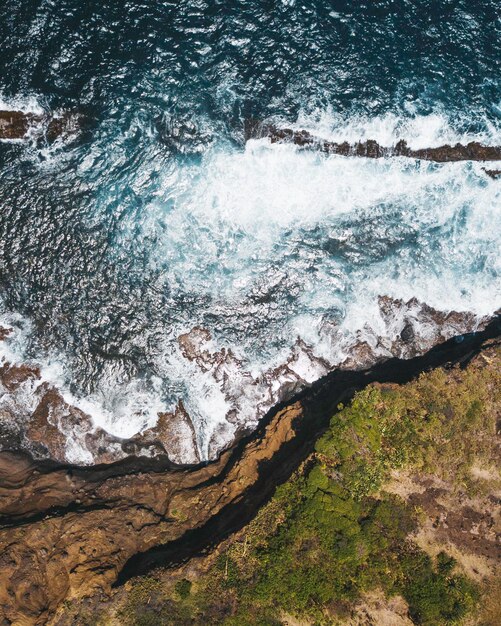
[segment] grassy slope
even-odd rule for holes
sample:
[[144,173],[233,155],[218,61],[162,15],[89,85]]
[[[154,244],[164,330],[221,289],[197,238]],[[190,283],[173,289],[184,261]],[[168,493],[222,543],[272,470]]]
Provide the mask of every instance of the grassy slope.
[[432,626],[465,622],[483,624],[501,623],[496,602],[483,601],[484,586],[468,578],[445,550],[432,557],[414,542],[422,513],[405,500],[384,490],[391,473],[404,472],[446,480],[453,490],[472,496],[489,493],[501,486],[494,476],[487,481],[472,473],[472,466],[495,467],[499,462],[499,446],[496,435],[496,416],[500,406],[500,351],[494,347],[463,370],[436,370],[403,387],[371,385],[332,418],[329,429],[317,442],[316,451],[286,484],[278,489],[273,499],[245,530],[219,550],[204,573],[175,581],[167,571],[135,580],[114,606],[106,609],[97,622],[140,626],[166,624],[276,625],[285,623],[324,624],[346,623],[353,617],[354,607],[371,590],[383,591],[385,597],[402,596],[408,605],[407,622]]

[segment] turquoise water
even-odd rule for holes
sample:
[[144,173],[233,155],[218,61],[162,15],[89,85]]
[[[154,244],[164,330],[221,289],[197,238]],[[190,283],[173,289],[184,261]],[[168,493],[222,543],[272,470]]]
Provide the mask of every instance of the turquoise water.
[[[499,182],[487,177],[478,163],[435,164],[398,159],[372,161],[303,153],[291,146],[272,146],[265,140],[244,142],[243,121],[252,118],[310,130],[318,135],[341,140],[376,139],[387,146],[403,138],[416,147],[476,139],[498,145],[501,138],[501,93],[499,83],[499,18],[495,1],[373,2],[91,2],[20,1],[6,6],[0,26],[0,98],[3,108],[40,111],[78,110],[91,122],[77,141],[0,143],[0,289],[4,319],[19,329],[9,349],[18,358],[44,364],[46,376],[110,432],[127,437],[155,422],[157,411],[169,409],[182,399],[194,423],[202,456],[210,455],[232,437],[239,424],[252,424],[280,394],[270,391],[271,371],[292,357],[298,337],[320,361],[298,355],[288,377],[305,384],[348,357],[352,345],[371,336],[390,341],[399,330],[381,320],[377,297],[416,298],[437,308],[489,315],[501,304],[499,275],[500,207]],[[210,331],[209,353],[230,348],[236,359],[220,367],[187,361],[177,339],[196,325]]]

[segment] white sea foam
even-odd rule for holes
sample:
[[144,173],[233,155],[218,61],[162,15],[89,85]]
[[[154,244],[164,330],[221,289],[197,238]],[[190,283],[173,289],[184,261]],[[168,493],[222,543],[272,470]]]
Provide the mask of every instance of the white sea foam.
[[30,94],[11,96],[6,96],[0,90],[0,110],[11,111],[20,111],[24,113],[31,113],[35,115],[42,115],[48,111],[42,97],[35,94]]
[[[461,143],[465,144],[471,141],[477,141],[489,145],[499,145],[501,141],[501,126],[496,126],[487,118],[482,121],[482,130],[466,132],[457,130],[462,125],[457,123],[453,125],[445,112],[437,112],[426,115],[416,114],[412,104],[408,104],[408,115],[404,116],[390,113],[372,117],[365,115],[341,115],[330,109],[307,113],[300,113],[294,128],[307,130],[313,134],[332,141],[355,143],[359,141],[374,140],[383,146],[390,147],[403,138],[412,149],[418,149],[443,145]],[[463,126],[468,127],[469,120],[465,119]]]
[[[479,317],[492,314],[501,304],[500,258],[501,224],[501,195],[499,182],[486,177],[481,164],[465,162],[440,165],[400,158],[377,160],[324,155],[302,151],[292,145],[272,145],[266,139],[249,141],[244,152],[216,145],[204,154],[201,165],[186,164],[159,172],[160,184],[154,200],[144,208],[141,218],[142,236],[154,236],[159,243],[149,265],[161,271],[173,297],[185,293],[202,302],[210,296],[209,305],[201,305],[190,320],[171,321],[153,363],[158,378],[146,384],[138,380],[126,381],[105,370],[94,394],[83,397],[70,393],[71,372],[64,367],[64,355],[55,355],[43,361],[42,376],[62,390],[65,400],[92,416],[94,424],[117,436],[129,437],[154,425],[160,411],[173,410],[177,399],[182,399],[195,427],[200,457],[210,458],[233,437],[239,424],[255,425],[257,418],[279,399],[285,383],[294,389],[320,377],[328,367],[341,363],[357,341],[367,341],[377,353],[390,356],[389,345],[402,330],[403,314],[391,323],[382,317],[377,297],[384,295],[406,301],[414,297],[442,311],[470,311]],[[374,139],[386,146],[404,137],[413,148],[472,140],[499,143],[498,131],[491,129],[485,137],[458,135],[441,114],[425,117],[337,118],[329,113],[314,119],[300,118],[296,125],[336,141]],[[223,320],[209,329],[214,337],[203,347],[209,355],[217,355],[222,347],[231,348],[236,358],[202,364],[184,358],[176,338],[201,322],[207,312]],[[23,360],[23,336],[30,332],[27,325],[7,344],[5,358]],[[267,327],[252,333],[240,319],[248,315],[251,320],[269,319]],[[129,184],[138,194],[147,177],[144,163]],[[124,219],[124,238],[134,229],[138,226],[132,217]],[[418,330],[425,339],[434,333],[427,321]],[[81,174],[92,173],[93,163],[81,163]],[[79,447],[72,447],[71,458],[78,459]],[[90,462],[82,451],[82,462]]]
[[[34,332],[29,320],[17,314],[4,313],[0,318],[0,327],[11,330],[6,340],[0,342],[0,363],[36,365],[40,370],[40,378],[34,382],[34,390],[44,383],[48,383],[58,389],[66,403],[79,409],[91,417],[95,426],[100,428],[117,437],[128,438],[140,431],[155,425],[160,411],[166,410],[166,406],[155,393],[155,388],[144,389],[139,380],[133,380],[123,386],[109,373],[104,375],[100,390],[95,393],[84,396],[75,395],[69,389],[71,374],[66,367],[64,354],[53,354],[37,359],[29,359],[26,355],[30,335]],[[34,411],[34,407],[30,401],[30,410]]]
[[[466,264],[475,262],[476,256],[487,255],[486,263],[490,272],[499,272],[498,237],[500,230],[500,184],[487,178],[480,164],[456,163],[442,165],[398,159],[382,161],[336,157],[327,158],[311,153],[301,153],[292,146],[271,146],[264,140],[249,143],[245,153],[211,155],[188,193],[184,193],[167,213],[152,205],[144,228],[160,223],[166,225],[157,256],[151,262],[162,263],[166,258],[173,278],[183,276],[183,285],[238,299],[270,261],[300,243],[304,231],[319,225],[332,231],[332,236],[350,242],[364,221],[380,218],[369,238],[391,238],[392,230],[404,225],[410,233],[422,236],[423,244],[436,244],[438,249],[417,264],[411,253],[394,258],[390,255],[376,264],[381,275],[373,275],[374,263],[369,263],[368,276],[359,271],[359,279],[378,286],[372,291],[400,297],[421,297],[431,304],[457,310],[472,310],[481,314],[491,312],[500,295],[499,286],[486,275],[469,272]],[[306,249],[296,267],[280,268],[289,274],[313,264],[317,271],[313,280],[306,275],[302,279],[311,282],[304,296],[306,305],[312,307],[332,306],[343,290],[343,282],[329,259]],[[337,218],[354,215],[354,222],[341,232]],[[445,239],[426,233],[434,229],[447,231]],[[455,266],[465,266],[466,273],[460,277],[454,273]],[[392,273],[400,273],[397,280],[387,281]],[[443,284],[449,285],[444,302]],[[431,266],[437,275],[432,277],[427,271]],[[390,210],[388,221],[383,216]]]

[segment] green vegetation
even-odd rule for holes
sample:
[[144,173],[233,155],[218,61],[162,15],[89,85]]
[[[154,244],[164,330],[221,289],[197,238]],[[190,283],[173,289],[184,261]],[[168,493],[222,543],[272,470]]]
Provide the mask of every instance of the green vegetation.
[[190,595],[192,584],[189,580],[185,579],[181,579],[183,580],[178,581],[175,586],[175,590],[181,599],[184,600]]
[[398,497],[383,490],[391,470],[410,469],[457,481],[456,486],[474,493],[479,487],[469,470],[477,458],[487,463],[494,460],[495,409],[500,399],[499,369],[475,364],[464,370],[430,372],[404,387],[373,385],[357,394],[350,406],[342,407],[332,419],[328,430],[317,442],[315,454],[282,486],[240,537],[222,550],[208,572],[192,584],[185,578],[169,588],[169,583],[157,584],[140,579],[129,594],[120,616],[124,624],[223,624],[227,626],[276,625],[283,623],[283,615],[292,615],[317,625],[341,623],[357,599],[370,590],[383,590],[387,596],[400,595],[406,599],[413,622],[426,626],[457,624],[478,605],[478,589],[459,571],[454,560],[443,552],[433,559],[412,542],[412,532],[419,525],[419,513]]

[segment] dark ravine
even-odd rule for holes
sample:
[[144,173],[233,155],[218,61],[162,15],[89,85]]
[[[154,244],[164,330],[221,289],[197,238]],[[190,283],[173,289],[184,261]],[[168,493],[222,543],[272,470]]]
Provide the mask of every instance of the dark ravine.
[[298,466],[312,451],[315,443],[340,403],[349,402],[357,391],[374,382],[404,384],[425,371],[441,366],[459,364],[463,367],[481,350],[484,344],[499,337],[501,333],[501,318],[496,318],[483,333],[473,333],[469,336],[452,339],[432,349],[424,355],[410,360],[390,359],[368,370],[357,372],[340,370],[332,372],[295,399],[301,401],[303,412],[300,419],[304,423],[296,425],[297,443],[285,442],[272,459],[263,462],[258,479],[250,488],[241,502],[227,506],[202,527],[191,530],[174,542],[157,546],[144,553],[137,553],[126,563],[117,580],[117,586],[134,576],[144,574],[158,566],[173,567],[209,550],[229,535],[240,529],[252,519],[261,505],[270,497],[277,486],[286,481]]
[[501,331],[500,317],[495,317],[483,331],[448,340],[421,356],[409,360],[391,359],[364,371],[334,371],[286,404],[269,412],[255,432],[245,437],[213,463],[188,468],[174,467],[165,459],[127,459],[111,465],[82,468],[37,461],[13,452],[0,454],[0,510],[4,524],[0,531],[0,558],[3,575],[0,581],[0,618],[26,624],[46,624],[65,599],[107,593],[112,586],[159,565],[176,565],[204,552],[247,523],[272,494],[276,486],[284,481],[307,456],[339,403],[348,401],[356,391],[373,382],[405,383],[423,371],[448,364],[466,363],[488,343],[499,338]]

